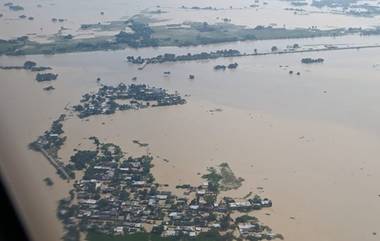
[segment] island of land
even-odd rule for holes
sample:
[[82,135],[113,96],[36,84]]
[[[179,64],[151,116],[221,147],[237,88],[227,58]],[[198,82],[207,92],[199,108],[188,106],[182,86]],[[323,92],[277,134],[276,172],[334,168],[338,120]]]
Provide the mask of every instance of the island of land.
[[0,55],[20,55],[51,54],[92,51],[125,49],[127,47],[137,48],[146,47],[171,46],[191,46],[230,42],[252,40],[288,39],[291,38],[310,38],[331,36],[331,37],[355,34],[370,35],[380,34],[379,28],[361,29],[363,28],[340,28],[328,30],[323,30],[315,28],[301,28],[291,29],[260,25],[252,28],[225,22],[212,24],[205,22],[184,22],[179,24],[151,25],[144,19],[147,17],[139,17],[124,21],[116,21],[106,24],[90,24],[82,25],[81,30],[95,29],[99,31],[121,30],[117,34],[109,36],[98,36],[90,38],[76,38],[71,35],[57,35],[49,42],[42,43],[30,40],[27,36],[23,36],[9,40],[0,40]]

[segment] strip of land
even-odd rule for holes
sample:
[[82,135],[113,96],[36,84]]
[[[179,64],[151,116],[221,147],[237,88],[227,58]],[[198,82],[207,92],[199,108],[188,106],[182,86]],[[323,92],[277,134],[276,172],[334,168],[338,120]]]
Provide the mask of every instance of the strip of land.
[[332,37],[356,34],[365,35],[376,35],[380,34],[380,29],[342,28],[327,30],[322,30],[315,28],[299,28],[295,29],[277,28],[269,26],[257,26],[254,28],[248,28],[244,26],[225,23],[208,24],[207,22],[186,22],[179,24],[156,25],[152,26],[138,18],[134,18],[123,22],[117,21],[106,24],[89,24],[83,25],[79,31],[88,30],[92,30],[105,31],[110,29],[114,31],[121,30],[118,34],[107,36],[100,36],[83,39],[77,39],[73,36],[69,35],[57,35],[53,37],[51,42],[41,43],[30,40],[26,35],[12,40],[0,40],[0,55],[23,55],[52,54],[95,51],[114,50],[124,49],[128,47],[137,48],[148,47],[171,46],[192,46],[241,41],[256,40],[290,39],[324,37]]
[[154,57],[142,58],[139,56],[127,56],[127,62],[135,64],[140,64],[139,69],[143,69],[149,64],[153,64],[169,62],[193,61],[198,60],[216,59],[221,58],[233,57],[256,56],[283,54],[305,53],[314,52],[336,51],[340,50],[361,49],[380,48],[380,44],[376,44],[372,45],[352,46],[339,47],[335,46],[326,46],[322,48],[299,49],[295,48],[288,49],[282,50],[277,50],[277,47],[273,47],[271,52],[259,52],[255,51],[254,53],[242,53],[239,51],[234,49],[224,50],[218,50],[210,53],[205,52],[194,54],[189,53],[185,55],[180,55],[176,56],[175,54],[167,53],[163,55],[159,55]]

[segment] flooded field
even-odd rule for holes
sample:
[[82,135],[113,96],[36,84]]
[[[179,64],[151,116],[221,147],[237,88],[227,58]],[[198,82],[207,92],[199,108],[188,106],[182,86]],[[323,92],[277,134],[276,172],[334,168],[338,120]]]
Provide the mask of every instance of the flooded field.
[[[256,49],[260,52],[270,51],[273,46],[283,49],[296,43],[305,48],[328,45],[341,46],[380,45],[380,36],[354,36],[238,42],[190,47],[165,47],[50,55],[18,56],[0,56],[0,66],[22,65],[26,60],[36,61],[40,66],[49,66],[58,76],[57,80],[47,83],[36,82],[35,73],[22,70],[0,70],[0,98],[1,174],[5,177],[13,197],[34,240],[59,241],[63,234],[62,225],[56,217],[57,201],[67,196],[72,184],[60,179],[55,170],[41,154],[28,149],[28,145],[49,128],[53,120],[63,113],[69,115],[63,127],[67,140],[58,154],[66,164],[75,149],[82,149],[89,145],[88,137],[96,136],[103,141],[115,143],[123,148],[129,155],[136,156],[150,153],[153,157],[153,174],[159,183],[168,184],[167,190],[179,193],[175,185],[186,183],[197,185],[208,167],[227,162],[236,175],[245,179],[241,188],[224,193],[233,197],[241,197],[250,192],[261,194],[273,200],[274,207],[258,212],[259,219],[289,240],[364,241],[377,240],[376,234],[380,233],[380,190],[377,184],[380,180],[380,110],[378,106],[380,99],[380,48],[229,58],[209,60],[151,64],[139,71],[138,66],[126,62],[126,57],[130,55],[148,57],[166,53],[184,54],[223,49],[237,49],[242,52],[252,53]],[[215,21],[217,17],[231,18],[233,23],[253,26],[274,23],[291,27],[307,27],[318,24],[320,28],[343,27],[366,27],[375,25],[379,17],[365,18],[324,13],[313,13],[311,7],[307,7],[309,14],[300,16],[282,9],[290,6],[287,2],[272,1],[257,8],[248,8],[252,1],[241,0],[231,5],[229,1],[210,2],[206,4],[225,9],[216,11],[181,9],[182,5],[206,7],[202,1],[142,1],[135,3],[114,0],[106,3],[102,1],[77,1],[72,3],[53,1],[16,1],[25,8],[25,15],[35,16],[35,21],[17,20],[19,12],[7,12],[1,1],[0,38],[7,39],[30,33],[44,35],[56,33],[62,24],[74,33],[84,23],[115,20],[161,6],[167,12],[160,14],[159,18],[168,19],[168,23],[187,21]],[[113,114],[80,119],[68,109],[79,102],[83,94],[96,91],[102,84],[115,85],[120,83],[141,83],[176,91],[187,98],[187,104],[121,112]],[[236,70],[214,71],[214,65],[235,63],[239,66]],[[301,64],[301,58],[324,58],[324,64]],[[49,176],[55,184],[49,188],[42,180]],[[67,19],[63,24],[50,22],[52,17]],[[150,145],[144,147],[134,144],[134,139]],[[42,90],[49,85],[55,86],[53,91]],[[77,12],[72,9],[84,9]]]
[[[304,7],[305,11],[298,14],[291,10],[298,8],[285,1],[271,1],[255,3],[249,0],[229,1],[216,1],[206,2],[197,0],[187,1],[170,0],[160,1],[146,1],[132,2],[120,0],[114,0],[106,2],[99,0],[92,1],[90,5],[84,0],[63,2],[54,0],[44,1],[34,1],[18,0],[13,2],[23,7],[25,11],[9,11],[3,4],[7,2],[3,0],[0,9],[1,17],[0,25],[1,29],[0,38],[8,39],[26,35],[39,41],[45,41],[47,36],[59,32],[81,36],[78,30],[82,24],[95,23],[126,19],[140,13],[149,13],[161,9],[160,14],[150,14],[156,19],[168,24],[175,24],[187,21],[206,21],[210,23],[220,22],[222,18],[230,19],[233,24],[254,27],[258,25],[269,25],[281,27],[295,28],[316,26],[323,29],[358,27],[374,27],[378,25],[379,16],[371,17],[359,17],[340,14],[333,14],[331,10],[308,6]],[[20,14],[35,18],[33,20],[19,19]],[[215,10],[190,9],[194,7],[204,8],[209,7]],[[84,35],[90,37],[98,33],[88,32]],[[53,17],[61,21],[52,21]]]

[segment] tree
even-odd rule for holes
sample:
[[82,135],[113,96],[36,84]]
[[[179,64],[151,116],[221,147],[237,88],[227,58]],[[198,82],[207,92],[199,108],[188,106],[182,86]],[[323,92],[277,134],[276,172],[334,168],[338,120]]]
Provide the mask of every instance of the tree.
[[122,190],[120,193],[120,199],[124,201],[127,201],[129,197],[129,192],[125,191],[127,190]]
[[230,226],[230,221],[231,219],[230,214],[226,214],[228,215],[223,216],[220,221],[221,229],[223,230],[227,230]]
[[216,196],[214,195],[206,195],[204,198],[208,205],[209,204],[213,204],[216,200]]
[[93,160],[97,156],[97,152],[95,151],[91,151],[85,150],[87,151],[79,151],[72,156],[71,155],[70,162],[74,163],[75,169],[80,170],[86,168],[87,164]]
[[105,199],[100,199],[97,203],[98,208],[102,210],[104,210],[108,205],[108,201]]

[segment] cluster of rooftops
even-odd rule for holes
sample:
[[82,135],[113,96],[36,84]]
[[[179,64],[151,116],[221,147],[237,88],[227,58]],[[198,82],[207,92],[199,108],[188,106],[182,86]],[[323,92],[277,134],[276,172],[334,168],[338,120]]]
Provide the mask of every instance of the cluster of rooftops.
[[75,105],[74,108],[80,118],[88,117],[93,115],[106,114],[112,114],[119,110],[139,109],[143,108],[152,107],[185,104],[187,101],[176,93],[172,94],[167,93],[165,89],[153,87],[150,87],[144,84],[136,84],[126,85],[122,83],[117,86],[107,86],[105,85],[100,88],[97,93],[82,95],[81,104]]
[[[176,185],[176,189],[182,189],[183,193],[179,195],[171,192],[163,185],[156,182],[151,172],[153,157],[149,155],[145,155],[138,157],[126,156],[119,146],[111,143],[102,143],[95,137],[90,137],[96,148],[91,150],[77,150],[68,163],[61,160],[56,154],[66,139],[63,135],[63,123],[66,115],[62,115],[52,123],[51,128],[30,145],[31,148],[42,153],[56,168],[61,177],[69,181],[73,181],[73,189],[69,192],[70,196],[59,201],[57,215],[64,225],[66,231],[63,239],[73,241],[80,240],[80,233],[96,232],[108,235],[127,235],[137,233],[147,233],[176,239],[196,237],[206,233],[213,232],[224,237],[227,233],[231,237],[258,240],[278,238],[279,234],[273,234],[270,228],[260,223],[255,217],[247,215],[253,211],[272,206],[272,202],[268,199],[256,195],[252,198],[242,198],[220,197],[220,193],[223,189],[203,176],[207,181],[198,186],[187,184]],[[131,105],[138,109],[153,106],[176,104],[182,104],[186,102],[177,94],[168,94],[162,88],[152,88],[145,85],[132,85],[128,86],[121,84],[115,87],[109,86],[102,86],[96,94],[85,94],[82,99],[81,104],[73,107],[80,117],[98,114],[102,113],[88,111],[93,107],[97,110],[104,108],[120,99],[129,100]],[[243,217],[231,218],[243,213]],[[116,109],[121,110],[121,104]]]
[[[264,208],[271,207],[273,203],[268,199],[263,199],[257,195],[253,198],[239,199],[226,197],[220,198],[219,191],[209,187],[209,182],[205,182],[198,186],[180,185],[176,188],[185,190],[183,195],[175,195],[156,182],[150,171],[152,164],[153,157],[147,155],[138,157],[131,157],[125,158],[120,148],[112,144],[104,144],[93,138],[94,142],[97,143],[96,151],[77,152],[70,160],[77,170],[85,171],[83,177],[75,181],[71,196],[61,201],[58,211],[58,215],[62,220],[67,230],[80,226],[79,231],[97,230],[95,231],[109,235],[122,235],[139,232],[149,232],[157,234],[163,237],[195,237],[203,233],[212,231],[236,233],[238,231],[240,237],[254,237],[258,240],[277,237],[269,228],[263,225],[254,218],[243,221],[232,220],[231,213],[246,213]],[[65,216],[69,212],[72,216]]]

